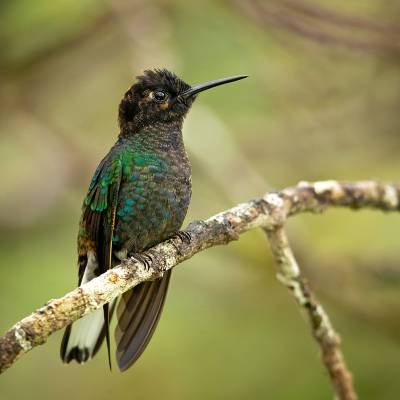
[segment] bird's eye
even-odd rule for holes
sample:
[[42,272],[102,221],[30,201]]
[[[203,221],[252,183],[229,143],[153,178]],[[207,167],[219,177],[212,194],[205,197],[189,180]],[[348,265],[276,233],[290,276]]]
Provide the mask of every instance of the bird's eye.
[[154,90],[153,96],[156,101],[161,103],[165,101],[167,98],[167,93],[161,90],[156,90],[155,92]]

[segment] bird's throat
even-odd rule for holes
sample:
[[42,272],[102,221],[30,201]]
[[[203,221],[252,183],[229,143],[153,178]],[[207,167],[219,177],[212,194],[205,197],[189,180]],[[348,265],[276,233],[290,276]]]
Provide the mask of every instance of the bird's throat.
[[179,121],[166,122],[156,122],[141,129],[136,131],[132,131],[129,133],[125,132],[119,136],[118,143],[131,146],[139,151],[161,153],[165,153],[184,150],[184,146],[182,134],[182,123]]

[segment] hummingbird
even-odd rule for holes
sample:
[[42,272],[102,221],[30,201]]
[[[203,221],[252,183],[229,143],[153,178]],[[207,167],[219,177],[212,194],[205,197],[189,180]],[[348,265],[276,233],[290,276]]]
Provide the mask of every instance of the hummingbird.
[[[182,133],[183,121],[199,92],[248,77],[243,75],[215,80],[193,86],[189,85],[173,73],[165,69],[145,70],[125,94],[119,106],[118,120],[120,131],[116,142],[97,167],[90,184],[83,204],[78,235],[78,285],[82,285],[117,265],[126,257],[138,254],[163,241],[176,235],[185,238],[179,230],[185,218],[191,197],[191,166],[184,145]],[[117,363],[120,370],[125,371],[140,357],[151,339],[160,317],[167,293],[171,274],[169,269],[158,279],[140,284],[124,293],[116,306],[117,299],[68,326],[63,337],[60,354],[63,362],[68,363],[73,360],[83,363],[92,358],[106,339],[109,364],[111,369],[109,323],[115,308],[117,312],[118,321],[115,333]]]

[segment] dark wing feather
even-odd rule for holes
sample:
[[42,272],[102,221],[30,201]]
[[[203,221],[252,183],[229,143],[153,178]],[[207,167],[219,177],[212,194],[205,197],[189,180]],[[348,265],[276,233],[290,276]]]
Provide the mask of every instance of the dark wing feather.
[[[95,241],[100,274],[105,272],[112,267],[112,239],[115,225],[116,211],[118,199],[118,195],[122,176],[122,165],[120,160],[117,158],[103,166],[101,172],[96,176],[97,182],[89,193],[92,200],[87,205],[87,226],[91,233],[91,238]],[[96,344],[93,356],[99,349],[105,337],[106,339],[109,364],[111,370],[110,338],[109,329],[110,318],[112,314],[114,307],[110,310],[108,303],[103,306],[105,324]]]
[[[98,276],[111,268],[112,254],[112,239],[115,223],[118,194],[122,177],[122,164],[118,156],[114,157],[109,153],[100,163],[93,177],[86,197],[83,205],[80,236],[78,242],[81,236],[93,243],[96,250],[96,254],[98,265]],[[110,345],[109,324],[110,318],[114,309],[113,305],[110,310],[108,303],[103,307],[105,324],[100,334],[94,349],[93,356],[97,353],[105,337],[106,338],[109,363],[111,369]],[[61,346],[61,356],[64,361],[69,337],[72,326],[68,326],[65,332]],[[80,286],[86,267],[87,259],[86,255],[79,258],[78,262],[79,268],[78,277]],[[70,358],[74,358],[73,353]],[[78,354],[75,358],[79,358]]]
[[138,359],[145,349],[153,334],[161,314],[167,293],[171,274],[171,270],[167,270],[164,274],[163,278],[150,282],[145,282],[126,292],[119,303],[117,312],[118,318],[118,325],[116,329],[115,336],[117,344],[117,361],[121,371],[125,371]]
[[[100,196],[96,196],[97,202],[101,207],[107,207],[106,210],[101,211],[102,215],[101,228],[97,232],[97,254],[100,273],[103,273],[112,267],[112,239],[115,225],[116,211],[117,206],[119,189],[122,176],[122,166],[119,160],[112,164],[111,171],[108,171],[106,176],[111,178],[110,183],[102,181],[98,184],[98,193],[107,185],[108,187],[106,200],[103,199],[100,201]],[[109,366],[111,370],[110,336],[109,329],[110,321],[114,307],[110,310],[109,304],[103,305],[104,317],[104,327],[95,346],[94,354],[98,351],[105,337],[106,339]],[[97,210],[93,212],[99,213]]]

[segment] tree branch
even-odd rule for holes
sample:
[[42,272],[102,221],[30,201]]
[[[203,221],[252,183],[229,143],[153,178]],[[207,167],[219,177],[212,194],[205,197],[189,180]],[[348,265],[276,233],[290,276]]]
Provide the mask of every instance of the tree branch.
[[283,226],[279,226],[274,229],[265,229],[269,239],[272,251],[278,270],[278,278],[291,292],[297,303],[308,315],[313,335],[321,350],[322,360],[328,372],[334,390],[338,399],[345,400],[358,400],[353,385],[352,376],[348,369],[340,348],[340,338],[334,329],[327,314],[312,292],[308,285],[306,280],[302,275],[299,267],[291,249],[285,232]]
[[[339,46],[358,51],[368,53],[390,54],[397,55],[400,50],[398,43],[399,26],[387,23],[382,23],[343,14],[300,0],[270,1],[266,2],[255,0],[245,2],[237,0],[233,0],[236,5],[263,28],[276,27],[281,28],[318,43]],[[361,37],[357,31],[361,31]]]
[[288,217],[304,212],[320,213],[329,207],[345,207],[353,209],[372,208],[387,211],[398,211],[400,202],[400,186],[369,181],[351,183],[332,181],[322,181],[313,183],[301,182],[296,186],[277,192],[268,193],[261,198],[244,203],[203,221],[193,221],[186,230],[191,239],[187,242],[176,237],[159,244],[142,254],[147,262],[138,261],[134,258],[128,258],[118,266],[58,299],[51,300],[45,305],[17,323],[0,339],[0,373],[12,366],[15,361],[33,348],[44,343],[51,334],[100,307],[122,293],[142,282],[158,278],[167,270],[207,248],[226,243],[239,238],[240,234],[255,228],[263,228],[267,231],[280,274],[281,279],[292,289],[299,304],[307,309],[310,319],[314,335],[322,350],[323,360],[329,372],[333,387],[340,399],[356,399],[355,394],[351,397],[345,397],[340,388],[348,387],[348,393],[352,394],[351,377],[346,368],[339,346],[339,341],[322,307],[318,304],[301,277],[295,260],[292,254],[282,227]]

